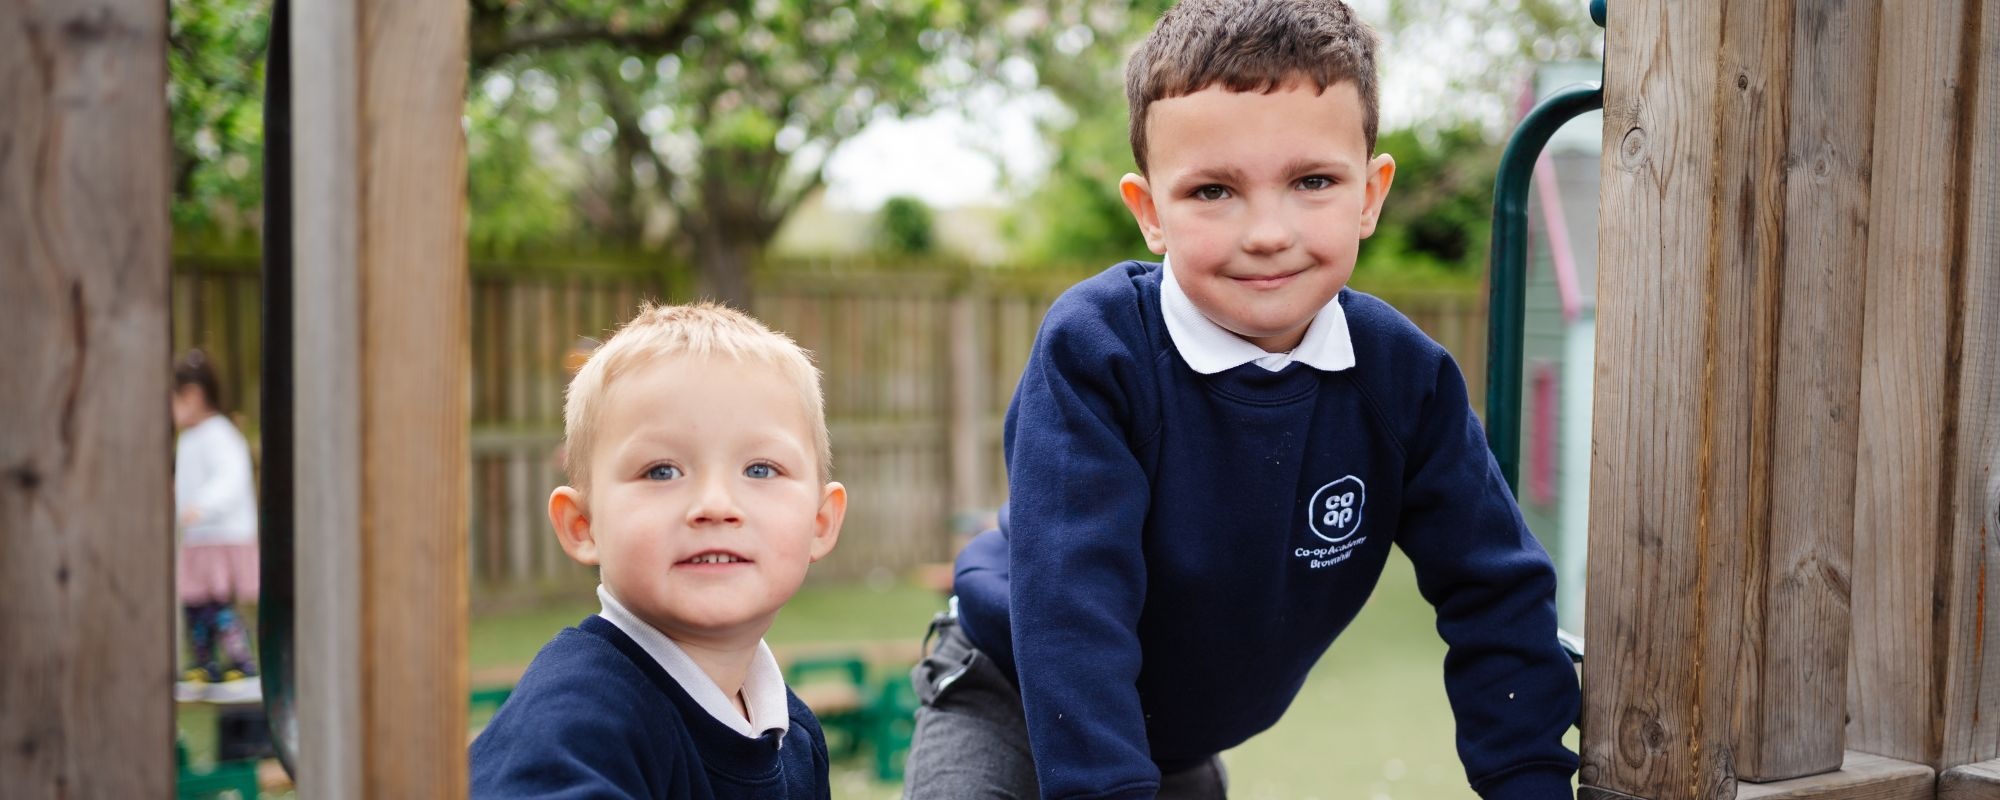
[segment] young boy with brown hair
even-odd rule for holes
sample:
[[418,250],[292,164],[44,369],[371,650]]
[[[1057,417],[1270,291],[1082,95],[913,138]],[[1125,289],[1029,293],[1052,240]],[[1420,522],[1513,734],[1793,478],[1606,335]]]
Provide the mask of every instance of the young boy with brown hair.
[[813,714],[787,687],[764,637],[779,610],[802,584],[809,564],[829,554],[838,537],[846,505],[845,488],[830,480],[831,462],[817,368],[792,340],[725,306],[646,306],[590,357],[570,385],[565,408],[566,467],[572,484],[553,490],[549,518],[567,555],[599,569],[601,612],[558,634],[533,660],[515,690],[470,750],[473,797],[826,798],[830,795],[826,742]]
[[1577,759],[1560,741],[1578,711],[1578,685],[1556,638],[1553,570],[1489,455],[1458,369],[1446,352],[1386,303],[1346,287],[1361,240],[1372,233],[1395,173],[1391,157],[1374,152],[1378,99],[1374,32],[1338,0],[1187,0],[1166,13],[1127,66],[1127,91],[1137,172],[1117,187],[1160,263],[1124,262],[1070,289],[1049,311],[1008,413],[1005,438],[1011,496],[998,528],[972,540],[956,562],[954,611],[934,623],[940,643],[912,675],[923,703],[907,770],[907,797],[1222,798],[1227,784],[1218,755],[1277,722],[1324,651],[1361,610],[1395,543],[1408,555],[1446,643],[1445,687],[1457,719],[1459,751],[1472,787],[1487,799],[1568,797]]

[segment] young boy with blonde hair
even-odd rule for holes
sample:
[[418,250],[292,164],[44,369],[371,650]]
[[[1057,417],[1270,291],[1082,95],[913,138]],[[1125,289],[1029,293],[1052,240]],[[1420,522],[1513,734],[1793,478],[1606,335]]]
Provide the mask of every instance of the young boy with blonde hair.
[[999,527],[969,542],[956,563],[954,612],[934,622],[940,644],[912,673],[923,705],[906,771],[908,798],[1222,798],[1227,786],[1219,755],[1278,722],[1323,652],[1363,608],[1395,544],[1407,554],[1449,649],[1443,671],[1470,786],[1488,800],[1568,797],[1577,759],[1560,741],[1578,711],[1579,687],[1555,636],[1553,565],[1529,531],[1487,450],[1459,370],[1445,351],[1386,303],[1347,288],[1361,240],[1372,233],[1393,179],[1394,160],[1374,152],[1378,99],[1373,31],[1338,0],[1187,0],[1166,13],[1127,65],[1134,173],[1117,187],[1159,263],[1123,262],[1067,291],[1049,310],[1008,412],[1005,437],[1011,495]]
[[846,490],[833,481],[818,373],[804,349],[749,317],[720,305],[648,306],[591,355],[570,386],[565,407],[566,468],[571,484],[553,490],[549,518],[567,555],[599,570],[601,612],[558,634],[533,660],[512,695],[470,749],[474,797],[828,798],[828,753],[817,719],[788,689],[763,635],[805,578],[808,565],[832,551],[846,508]]

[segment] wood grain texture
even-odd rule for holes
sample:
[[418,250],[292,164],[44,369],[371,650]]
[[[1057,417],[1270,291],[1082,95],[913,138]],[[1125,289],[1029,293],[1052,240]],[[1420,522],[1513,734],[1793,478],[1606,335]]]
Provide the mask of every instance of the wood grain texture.
[[1594,788],[1656,798],[1733,797],[1738,779],[1779,780],[1836,770],[1842,763],[1856,413],[1860,370],[1860,313],[1869,190],[1876,9],[1871,3],[1772,3],[1621,4],[1610,34],[1604,163],[1601,220],[1616,234],[1601,236],[1591,535],[1592,556],[1583,782]]
[[1951,554],[1944,537],[1954,487],[1947,452],[1957,433],[1952,336],[1957,299],[1954,286],[1964,255],[1965,111],[1968,21],[1977,25],[1977,3],[1966,0],[1898,4],[1881,22],[1866,304],[1855,517],[1853,666],[1849,680],[1849,747],[1935,767],[1943,766],[1944,660],[1939,637],[1954,602],[1940,582]]
[[2000,759],[1963,765],[1949,770],[1940,775],[1937,788],[1937,800],[2000,800]]
[[1979,11],[1976,75],[1970,99],[1963,219],[1964,254],[1948,291],[1957,306],[1950,325],[1948,367],[1957,367],[1955,398],[1947,394],[1944,402],[1955,405],[1956,435],[1942,451],[1951,497],[1943,529],[1939,645],[1944,664],[1940,769],[2000,759],[2000,618],[1988,606],[2000,598],[2000,474],[2000,2],[1986,0]]
[[1736,797],[1740,800],[1932,800],[1935,796],[1936,779],[1933,770],[1927,766],[1864,753],[1847,752],[1838,771],[1765,784],[1742,783]]
[[1715,238],[1712,200],[1717,194],[1717,65],[1722,57],[1722,3],[1622,2],[1607,31],[1606,93],[1600,224],[1616,226],[1600,237],[1599,316],[1594,405],[1587,634],[1592,652],[1586,664],[1581,779],[1586,786],[1652,798],[1722,798],[1735,793],[1726,741],[1732,699],[1729,677],[1741,631],[1731,629],[1741,607],[1740,549],[1735,541],[1709,534],[1717,483],[1708,451],[1716,432],[1707,428],[1718,393],[1706,391],[1712,380]]
[[6,585],[0,637],[0,798],[166,797],[173,790],[171,683],[175,665],[171,476],[173,434],[165,407],[170,390],[167,123],[164,95],[166,4],[128,0],[82,3],[0,0],[0,316],[0,584]]
[[[465,258],[465,149],[460,119],[466,80],[467,5],[446,0],[360,0],[360,152],[361,289],[362,461],[364,797],[460,798],[466,796],[467,584],[468,281]],[[549,354],[548,367],[559,371],[560,360]]]
[[[1746,515],[1736,529],[1747,549],[1744,658],[1738,694],[1743,728],[1736,733],[1737,776],[1743,780],[1783,780],[1838,769],[1843,759],[1857,412],[1871,161],[1874,58],[1878,8],[1873,2],[1804,3],[1785,14],[1786,3],[1763,4],[1762,39],[1788,38],[1786,45],[1771,44],[1767,76],[1784,86],[1785,103],[1764,103],[1749,90],[1748,69],[1737,72],[1735,99],[1747,108],[1725,111],[1725,119],[1754,119],[1757,105],[1781,117],[1722,147],[1763,152],[1769,137],[1782,140],[1782,158],[1733,170],[1725,161],[1723,182],[1744,184],[1738,196],[1764,201],[1749,184],[1779,186],[1776,252],[1770,261],[1732,263],[1731,250],[1752,254],[1771,243],[1762,235],[1738,244],[1724,239],[1720,302],[1738,290],[1754,305],[1741,336],[1755,364],[1741,383],[1753,388],[1747,454],[1732,461],[1748,465]],[[1732,10],[1726,41],[1735,41],[1738,24],[1759,18]],[[1731,441],[1718,439],[1717,464]],[[1725,359],[1726,343],[1711,357]]]

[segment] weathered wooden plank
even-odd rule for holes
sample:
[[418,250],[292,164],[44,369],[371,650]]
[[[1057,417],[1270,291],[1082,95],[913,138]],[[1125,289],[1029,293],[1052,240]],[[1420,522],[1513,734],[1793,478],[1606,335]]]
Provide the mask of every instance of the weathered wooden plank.
[[1958,304],[1949,324],[1947,363],[1959,371],[1945,398],[1957,436],[1940,451],[1951,500],[1942,522],[1940,589],[1939,645],[1943,668],[1940,770],[1975,762],[2000,765],[2000,653],[2000,615],[1988,607],[2000,594],[2000,462],[2000,1],[1980,3],[1975,88],[1969,107],[1963,220],[1964,256],[1954,271],[1948,295]]
[[1855,512],[1853,669],[1849,681],[1849,748],[1942,767],[1941,624],[1939,582],[1950,550],[1941,548],[1951,488],[1944,448],[1954,435],[1949,399],[1952,364],[1953,276],[1963,258],[1963,180],[1967,173],[1962,88],[1968,61],[1967,22],[1977,23],[1978,2],[1942,0],[1900,5],[1882,16],[1875,130],[1875,167],[1869,243],[1858,464],[1864,478],[1857,482]]
[[1608,49],[1624,54],[1608,71],[1602,220],[1620,233],[1600,238],[1599,357],[1593,465],[1589,693],[1586,698],[1583,783],[1594,788],[1656,798],[1710,798],[1732,794],[1738,778],[1772,781],[1833,770],[1840,767],[1854,466],[1853,416],[1858,386],[1861,251],[1868,189],[1875,8],[1868,4],[1710,3],[1620,6]]
[[1622,2],[1607,31],[1607,51],[1621,54],[1606,66],[1601,217],[1619,233],[1600,237],[1598,369],[1594,400],[1588,636],[1592,657],[1586,662],[1581,781],[1586,786],[1654,798],[1715,798],[1733,782],[1727,752],[1731,676],[1740,629],[1721,633],[1741,610],[1740,559],[1728,537],[1711,533],[1710,517],[1720,484],[1707,452],[1712,438],[1709,386],[1714,377],[1708,355],[1739,344],[1713,342],[1715,299],[1710,199],[1716,196],[1718,80],[1723,24],[1721,3]]
[[[1725,273],[1742,267],[1759,276],[1753,337],[1760,337],[1752,380],[1759,382],[1749,463],[1753,495],[1743,529],[1748,545],[1746,619],[1755,619],[1738,695],[1746,707],[1735,750],[1740,780],[1780,780],[1837,769],[1843,758],[1856,436],[1865,262],[1871,164],[1874,55],[1879,7],[1872,3],[1801,3],[1779,23],[1783,3],[1772,3],[1770,36],[1791,38],[1787,65],[1773,64],[1773,74],[1788,77],[1773,133],[1783,142],[1783,159],[1743,173],[1726,172],[1727,180],[1753,180],[1778,174],[1783,208],[1775,221],[1774,262],[1721,265]],[[1737,98],[1756,106],[1754,94],[1739,87]]]
[[1930,767],[1869,754],[1849,751],[1837,771],[1765,784],[1742,783],[1736,796],[1737,800],[1931,800],[1935,795],[1936,775]]
[[170,386],[170,288],[165,86],[166,4],[110,0],[96,3],[0,2],[0,209],[0,417],[0,582],[6,586],[0,633],[0,797],[168,797],[174,785],[170,693],[174,664],[173,528],[170,472],[172,436],[165,410]]
[[1937,786],[1937,800],[2000,800],[2000,759],[1996,759],[1954,767],[1940,775]]
[[[1707,499],[1702,534],[1713,536],[1711,550],[1731,550],[1740,560],[1740,569],[1710,580],[1743,581],[1740,601],[1742,634],[1735,677],[1736,729],[1725,735],[1739,744],[1735,775],[1750,780],[1782,779],[1836,768],[1841,756],[1839,741],[1813,743],[1810,769],[1786,762],[1807,731],[1779,725],[1777,696],[1789,695],[1782,678],[1768,673],[1786,658],[1770,635],[1767,573],[1780,532],[1772,529],[1772,503],[1776,498],[1773,456],[1781,327],[1780,296],[1788,272],[1785,245],[1789,172],[1785,167],[1794,100],[1792,91],[1794,3],[1787,1],[1735,6],[1722,28],[1722,60],[1714,80],[1722,86],[1718,119],[1714,265],[1702,278],[1716,346],[1698,357],[1708,359],[1706,410],[1699,424],[1710,426],[1703,453]],[[1693,624],[1702,627],[1722,620],[1702,618],[1697,607]]]

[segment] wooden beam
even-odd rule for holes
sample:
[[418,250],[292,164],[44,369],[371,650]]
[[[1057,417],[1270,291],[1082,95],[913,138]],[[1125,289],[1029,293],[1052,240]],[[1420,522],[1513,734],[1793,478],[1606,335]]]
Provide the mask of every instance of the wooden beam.
[[298,481],[314,491],[299,491],[301,793],[329,798],[465,796],[466,666],[467,277],[464,252],[465,156],[460,120],[465,82],[466,7],[446,0],[332,0],[301,5],[294,19],[298,273],[297,286],[299,408]]
[[1737,800],[1932,800],[1935,796],[1936,775],[1930,767],[1869,754],[1850,751],[1846,753],[1841,768],[1836,771],[1800,778],[1764,784],[1742,783],[1736,796]]
[[1860,461],[1865,479],[1857,485],[1854,668],[1850,681],[1850,746],[1932,766],[1940,771],[2000,756],[2000,622],[1984,608],[2000,584],[2000,555],[1991,543],[2000,527],[2000,395],[2000,210],[2000,98],[2000,3],[1946,0],[1902,6],[1884,17],[1876,141],[1878,183],[1871,212]]
[[1940,776],[1937,788],[1937,800],[2000,800],[2000,759],[1958,766],[1946,771]]
[[0,637],[0,797],[168,797],[172,791],[174,636],[172,442],[167,400],[171,388],[168,141],[165,99],[166,3],[116,0],[84,4],[0,0],[0,201],[0,416],[0,585],[6,585]]
[[1950,497],[1941,532],[1940,595],[1943,599],[1937,645],[1944,661],[1941,754],[1934,764],[1942,771],[1977,762],[2000,765],[2000,614],[1990,607],[2000,597],[2000,459],[2000,0],[1985,0],[1979,8],[1975,91],[1969,95],[1967,153],[1962,231],[1964,258],[1956,267],[1949,292],[1956,305],[1949,327],[1947,359],[1959,372],[1946,398],[1956,434],[1942,451]]
[[1855,406],[1859,388],[1861,277],[1869,178],[1875,7],[1871,4],[1665,2],[1622,3],[1607,36],[1606,121],[1601,220],[1615,235],[1600,236],[1598,375],[1595,400],[1590,592],[1582,782],[1593,790],[1652,798],[1710,798],[1734,795],[1737,780],[1780,780],[1834,770],[1842,763]]

